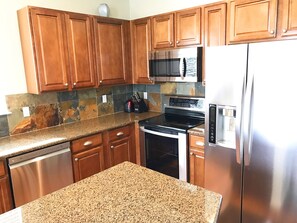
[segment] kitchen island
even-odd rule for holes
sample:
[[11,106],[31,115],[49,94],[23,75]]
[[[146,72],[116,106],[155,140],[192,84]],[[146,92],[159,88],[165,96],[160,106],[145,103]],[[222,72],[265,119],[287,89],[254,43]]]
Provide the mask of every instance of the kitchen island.
[[13,217],[23,223],[46,222],[136,222],[196,222],[200,223],[209,222],[216,222],[220,207],[222,197],[218,194],[148,169],[129,162],[125,162],[76,183],[17,208],[0,216],[0,222],[6,217]]

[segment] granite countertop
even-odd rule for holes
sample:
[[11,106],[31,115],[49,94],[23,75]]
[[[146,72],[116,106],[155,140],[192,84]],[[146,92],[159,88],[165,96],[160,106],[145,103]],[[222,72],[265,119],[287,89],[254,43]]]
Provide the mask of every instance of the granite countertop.
[[185,222],[189,223],[194,222],[198,223],[216,222],[222,199],[221,195],[162,174],[129,162],[125,162],[118,165],[71,185],[6,213],[0,216],[0,222],[5,218],[13,218],[15,222],[31,223],[50,222],[114,222],[176,222],[181,223]]
[[123,112],[110,115],[100,117],[73,123],[49,128],[33,132],[7,137],[0,139],[0,159],[16,155],[24,152],[28,152],[34,150],[64,142],[76,139],[81,137],[100,132],[110,129],[119,127],[135,122],[161,114],[156,112],[134,113],[125,113]]
[[188,130],[189,134],[200,136],[204,137],[205,135],[205,125],[203,124],[201,125],[200,125],[191,129]]

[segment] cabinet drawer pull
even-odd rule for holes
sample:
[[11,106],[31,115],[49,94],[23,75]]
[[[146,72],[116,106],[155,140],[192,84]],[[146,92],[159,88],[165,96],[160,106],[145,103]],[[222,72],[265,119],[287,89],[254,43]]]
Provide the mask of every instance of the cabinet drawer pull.
[[125,134],[123,132],[119,132],[115,135],[118,137],[122,136],[123,135]]
[[115,147],[113,146],[109,147],[112,149]]
[[204,157],[203,156],[195,155],[196,158],[200,158],[204,159]]
[[92,145],[94,143],[91,141],[87,141],[82,145],[87,146]]
[[76,163],[78,160],[78,158],[75,158]]
[[204,146],[204,142],[198,141],[197,141],[194,143],[198,146]]

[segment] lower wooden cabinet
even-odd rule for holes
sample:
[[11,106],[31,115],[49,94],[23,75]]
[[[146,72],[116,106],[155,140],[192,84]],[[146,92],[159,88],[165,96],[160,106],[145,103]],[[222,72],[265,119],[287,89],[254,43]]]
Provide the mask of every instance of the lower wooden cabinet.
[[10,186],[9,178],[6,171],[5,170],[5,165],[4,161],[0,161],[0,214],[1,214],[10,210],[13,208],[12,197]]
[[108,131],[107,136],[107,149],[109,164],[109,166],[113,166],[123,162],[125,161],[129,161],[135,163],[136,161],[135,139],[135,137],[134,124],[130,124],[132,125],[129,125],[112,130]]
[[88,136],[71,142],[72,158],[73,163],[74,181],[76,182],[83,179],[88,177],[101,171],[105,168],[104,163],[104,152],[103,145],[102,134],[96,134],[94,135]]
[[204,150],[204,137],[194,135],[190,135],[190,151],[189,155],[190,167],[190,183],[201,187],[204,187],[204,173],[205,169]]

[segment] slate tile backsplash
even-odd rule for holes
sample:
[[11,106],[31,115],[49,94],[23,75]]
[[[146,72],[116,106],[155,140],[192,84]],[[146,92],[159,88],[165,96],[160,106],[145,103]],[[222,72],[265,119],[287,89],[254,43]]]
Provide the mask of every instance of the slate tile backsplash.
[[[147,102],[150,111],[162,111],[163,102],[164,95],[170,94],[187,95],[204,96],[205,88],[201,83],[161,83],[163,84],[146,85],[142,84],[136,85],[106,86],[95,89],[86,89],[69,92],[54,92],[44,93],[40,95],[26,94],[6,95],[7,106],[12,114],[0,116],[0,137],[2,137],[50,127],[88,119],[124,111],[124,103],[137,91],[143,98],[143,92],[148,92],[148,97]],[[30,113],[29,117],[23,117],[23,107],[29,107]],[[102,95],[106,95],[107,99],[106,103],[102,103]]]

